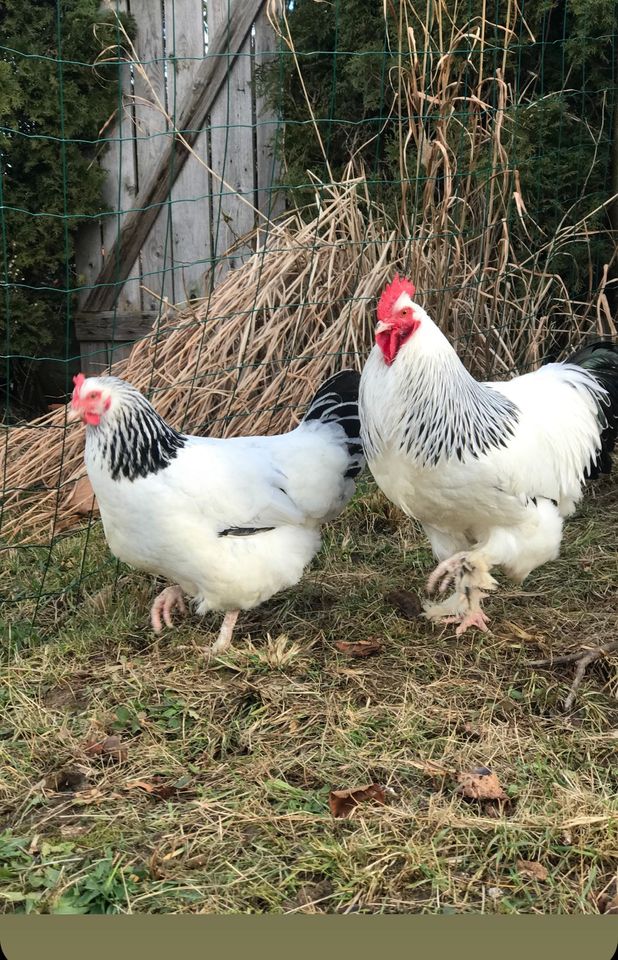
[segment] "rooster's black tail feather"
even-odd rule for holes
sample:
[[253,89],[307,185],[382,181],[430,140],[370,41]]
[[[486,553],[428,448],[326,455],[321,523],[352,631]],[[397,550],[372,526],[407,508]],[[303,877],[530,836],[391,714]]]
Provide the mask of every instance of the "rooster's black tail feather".
[[568,358],[567,362],[581,367],[591,374],[607,393],[606,402],[600,406],[600,415],[602,419],[601,448],[595,460],[591,464],[587,475],[592,479],[596,479],[601,473],[609,474],[611,470],[613,452],[618,435],[618,344],[610,341],[596,341],[582,348]]

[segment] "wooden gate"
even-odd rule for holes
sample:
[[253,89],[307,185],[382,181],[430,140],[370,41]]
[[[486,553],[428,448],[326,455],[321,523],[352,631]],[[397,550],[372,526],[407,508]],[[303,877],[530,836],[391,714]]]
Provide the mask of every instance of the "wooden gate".
[[81,230],[75,258],[81,290],[75,324],[83,371],[98,373],[128,354],[131,342],[150,331],[166,300],[176,304],[205,296],[221,275],[251,254],[250,245],[237,242],[261,222],[265,223],[283,210],[283,199],[275,191],[277,118],[256,90],[257,69],[277,55],[277,38],[268,21],[263,0],[207,0],[181,0],[120,0],[119,11],[130,13],[136,25],[132,50],[121,67],[121,106],[105,134],[107,143],[99,161],[107,174],[104,197],[111,212]]

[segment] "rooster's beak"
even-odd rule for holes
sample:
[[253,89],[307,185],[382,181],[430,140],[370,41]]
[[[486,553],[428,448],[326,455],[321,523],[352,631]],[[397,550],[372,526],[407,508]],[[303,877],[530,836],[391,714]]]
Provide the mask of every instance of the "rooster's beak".
[[392,324],[384,321],[379,321],[375,329],[375,334],[388,331],[392,329]]

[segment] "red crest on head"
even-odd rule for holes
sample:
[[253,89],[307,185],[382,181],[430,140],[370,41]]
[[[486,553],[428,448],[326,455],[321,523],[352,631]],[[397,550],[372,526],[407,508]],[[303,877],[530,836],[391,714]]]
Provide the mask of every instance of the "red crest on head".
[[83,373],[80,373],[73,377],[74,386],[73,397],[74,400],[78,399],[80,394],[81,389],[86,379]]
[[377,311],[377,315],[378,321],[386,321],[390,315],[397,301],[402,293],[406,293],[412,298],[414,297],[416,290],[415,286],[410,281],[405,278],[400,278],[397,274],[391,283],[385,287],[378,302]]

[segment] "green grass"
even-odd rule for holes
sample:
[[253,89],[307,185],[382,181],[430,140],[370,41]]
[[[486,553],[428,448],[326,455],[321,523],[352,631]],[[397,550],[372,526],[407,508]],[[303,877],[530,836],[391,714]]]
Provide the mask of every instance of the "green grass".
[[[574,675],[571,665],[532,670],[527,662],[616,637],[618,498],[610,482],[590,493],[580,514],[568,523],[562,558],[534,573],[521,590],[501,580],[500,591],[487,602],[493,633],[455,637],[451,628],[435,628],[422,618],[404,619],[385,596],[395,588],[420,594],[432,563],[427,543],[369,484],[327,534],[322,554],[299,586],[240,618],[235,646],[224,659],[208,664],[199,651],[218,629],[219,617],[189,618],[157,639],[147,627],[154,582],[122,568],[117,580],[99,529],[64,540],[53,549],[45,586],[47,592],[87,575],[82,592],[7,605],[0,710],[0,800],[4,833],[0,835],[0,910],[23,912],[374,912],[597,913],[602,896],[614,896],[618,847],[616,657],[591,666],[569,717],[560,707]],[[492,767],[512,801],[501,810],[467,801],[456,792],[456,773],[481,764]],[[44,551],[11,552],[0,585],[5,596],[37,593],[48,559]],[[388,806],[361,805],[350,820],[333,819],[328,809],[328,790],[374,781],[393,789]],[[378,636],[383,653],[364,661],[337,652],[333,642]],[[87,753],[88,741],[106,734],[120,736],[128,751],[125,760]],[[543,883],[519,871],[517,860],[538,860],[549,872]]]

